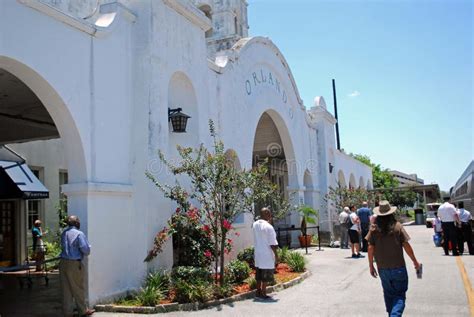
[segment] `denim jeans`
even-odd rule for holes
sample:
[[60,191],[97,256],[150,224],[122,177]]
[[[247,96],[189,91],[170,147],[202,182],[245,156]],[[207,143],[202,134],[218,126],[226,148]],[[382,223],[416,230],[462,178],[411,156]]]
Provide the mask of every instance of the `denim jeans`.
[[402,316],[405,306],[406,292],[408,288],[408,277],[406,267],[399,267],[401,268],[389,269],[379,269],[378,271],[382,284],[386,309],[390,317]]

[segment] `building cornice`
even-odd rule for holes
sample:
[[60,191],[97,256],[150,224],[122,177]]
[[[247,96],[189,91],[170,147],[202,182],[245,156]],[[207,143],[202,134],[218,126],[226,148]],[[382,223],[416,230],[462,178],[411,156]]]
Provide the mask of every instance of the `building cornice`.
[[199,27],[202,31],[206,32],[212,27],[211,20],[205,16],[203,12],[202,12],[194,6],[187,2],[183,0],[162,0],[166,5],[174,10],[195,25]]
[[136,21],[136,15],[130,10],[117,1],[104,4],[100,6],[99,14],[95,23],[99,22],[103,18],[109,21],[105,26],[91,23],[89,20],[79,18],[71,15],[45,3],[37,0],[17,0],[19,3],[36,10],[61,22],[87,34],[94,36],[100,36],[109,33],[112,29],[112,27],[118,19],[117,16],[121,16],[132,23]]

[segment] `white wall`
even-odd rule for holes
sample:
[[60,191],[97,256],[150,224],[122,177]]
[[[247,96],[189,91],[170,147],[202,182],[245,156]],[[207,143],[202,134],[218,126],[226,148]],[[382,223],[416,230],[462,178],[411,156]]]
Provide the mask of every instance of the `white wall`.
[[[173,178],[157,160],[156,150],[161,150],[170,158],[176,157],[174,146],[180,142],[193,147],[201,143],[210,146],[208,120],[213,119],[227,148],[235,150],[243,168],[251,168],[254,137],[258,122],[263,112],[269,114],[278,129],[289,165],[289,190],[294,205],[305,202],[305,190],[311,187],[304,180],[305,170],[311,174],[314,207],[319,208],[325,191],[339,168],[367,179],[368,171],[350,159],[333,153],[334,134],[332,117],[322,106],[317,118],[308,116],[300,98],[289,67],[278,48],[266,38],[243,39],[228,53],[227,62],[219,61],[219,65],[208,62],[205,35],[207,19],[196,9],[180,7],[180,3],[167,0],[128,1],[129,8],[113,7],[117,14],[109,27],[101,28],[81,19],[50,12],[41,7],[34,9],[16,1],[0,1],[0,31],[0,50],[0,65],[24,81],[38,96],[52,116],[62,137],[66,167],[70,173],[69,184],[63,188],[69,197],[69,208],[80,216],[92,246],[92,253],[88,260],[88,290],[91,303],[106,299],[140,285],[147,270],[156,267],[169,268],[172,264],[170,242],[162,254],[149,264],[143,262],[157,232],[163,228],[175,207],[143,176],[147,170],[156,175],[160,181],[172,182]],[[192,115],[188,134],[172,135],[168,124],[168,108],[180,102],[184,112]],[[253,242],[250,226],[253,217],[246,217],[244,224],[237,226],[240,233],[234,253]],[[326,166],[330,162],[337,166],[334,173],[330,175]],[[300,217],[294,213],[290,219],[299,226]],[[36,153],[26,153],[34,160]]]

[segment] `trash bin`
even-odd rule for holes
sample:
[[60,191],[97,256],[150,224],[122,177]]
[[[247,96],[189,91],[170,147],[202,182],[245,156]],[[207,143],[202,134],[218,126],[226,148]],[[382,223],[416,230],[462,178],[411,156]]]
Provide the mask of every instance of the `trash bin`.
[[415,210],[415,224],[417,225],[421,225],[425,223],[424,215],[423,210],[423,209],[418,208],[416,209]]

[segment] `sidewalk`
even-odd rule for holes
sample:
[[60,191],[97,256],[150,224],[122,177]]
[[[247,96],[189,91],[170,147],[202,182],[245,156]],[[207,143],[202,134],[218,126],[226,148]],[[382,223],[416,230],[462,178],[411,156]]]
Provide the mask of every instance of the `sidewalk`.
[[[308,267],[312,272],[312,276],[300,284],[286,290],[274,294],[275,302],[264,302],[252,300],[237,302],[217,308],[194,312],[182,312],[168,313],[163,316],[176,316],[286,316],[386,316],[380,280],[372,278],[369,273],[367,258],[359,259],[350,259],[350,250],[346,250],[326,248],[321,252],[312,247],[308,256]],[[461,317],[470,315],[466,294],[459,270],[456,263],[456,257],[445,257],[441,248],[434,247],[431,239],[432,231],[424,226],[407,226],[406,229],[412,238],[411,242],[419,261],[424,264],[424,275],[422,280],[416,279],[416,275],[411,263],[406,256],[410,281],[407,296],[407,306],[404,316],[454,316]],[[468,273],[471,283],[474,279],[474,256],[466,255],[461,258]],[[93,316],[135,316],[137,315],[97,313]]]

